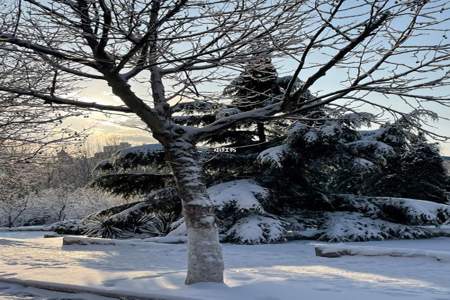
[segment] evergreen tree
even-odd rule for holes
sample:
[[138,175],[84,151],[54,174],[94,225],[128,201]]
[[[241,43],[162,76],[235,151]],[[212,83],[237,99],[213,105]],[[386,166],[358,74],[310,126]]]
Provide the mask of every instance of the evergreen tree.
[[419,140],[410,145],[409,149],[400,154],[398,158],[390,161],[383,175],[374,185],[373,194],[413,198],[433,201],[443,203],[447,203],[446,192],[446,187],[447,173],[437,146],[426,142],[422,137]]
[[[282,95],[282,90],[279,84],[277,72],[268,54],[263,53],[255,55],[251,62],[247,64],[244,71],[225,88],[224,94],[232,97],[231,105],[242,111],[248,111],[256,108],[263,107],[275,101],[276,97]],[[264,123],[260,122],[256,122],[256,135],[258,138],[258,142],[266,142],[266,135]]]
[[360,130],[361,125],[370,125],[371,118],[370,114],[347,114],[340,116],[336,115],[333,121],[329,115],[326,121],[309,121],[297,122],[289,131],[283,145],[266,150],[261,157],[270,163],[262,165],[262,170],[265,174],[264,180],[267,185],[276,190],[274,206],[279,209],[290,209],[309,208],[321,210],[333,209],[328,198],[334,194],[349,194],[375,196],[405,197],[446,203],[445,187],[447,174],[437,147],[426,140],[421,132],[404,124],[407,120],[401,119],[396,122],[384,124],[377,129],[367,130]]

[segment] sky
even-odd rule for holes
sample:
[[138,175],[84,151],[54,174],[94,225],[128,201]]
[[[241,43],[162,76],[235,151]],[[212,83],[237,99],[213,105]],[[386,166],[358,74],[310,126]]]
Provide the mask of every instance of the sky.
[[[89,118],[72,118],[65,121],[66,125],[79,130],[84,129],[88,129],[91,134],[88,141],[99,144],[107,144],[108,140],[112,139],[129,142],[135,145],[156,142],[148,131],[146,131],[135,127],[141,125],[137,121],[126,116],[117,116],[105,115],[101,113],[92,113]],[[121,104],[120,100],[113,95],[109,87],[103,82],[96,80],[83,81],[83,85],[75,97],[89,102],[93,101],[105,104]],[[429,128],[432,131],[444,136],[450,136],[450,121],[444,118],[450,118],[450,108],[446,108],[435,104],[430,104],[427,108],[436,112],[443,118],[436,122],[431,122]],[[340,83],[341,78],[345,77],[344,71],[335,70],[327,73],[327,76],[317,82],[312,88],[312,92],[319,91],[335,90]],[[292,70],[296,68],[297,64],[292,59],[279,62],[275,62],[280,75],[285,75],[292,74]],[[412,109],[400,101],[392,101],[392,99],[369,99],[372,101],[384,101],[394,108],[403,111],[408,111]],[[144,85],[132,85],[137,94],[142,97],[148,97]],[[440,141],[441,151],[443,155],[450,155],[450,142],[444,143]],[[428,39],[442,38],[439,32],[439,36],[431,32],[427,38]],[[313,55],[311,60],[320,61],[323,57]],[[443,93],[450,96],[450,88],[446,87]],[[404,63],[407,64],[413,64],[412,57]],[[308,75],[308,70],[300,78],[304,80]],[[434,95],[435,91],[429,91],[430,95]],[[219,90],[216,86],[212,89]]]

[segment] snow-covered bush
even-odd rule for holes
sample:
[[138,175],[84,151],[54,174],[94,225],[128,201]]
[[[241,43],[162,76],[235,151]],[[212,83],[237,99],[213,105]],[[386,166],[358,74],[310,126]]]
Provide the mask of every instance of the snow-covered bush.
[[222,183],[209,187],[207,191],[211,200],[219,211],[232,210],[237,212],[235,213],[256,212],[264,212],[261,202],[267,201],[270,195],[268,190],[257,184],[254,180],[243,179],[232,181]]
[[286,151],[288,150],[286,144],[281,145],[269,148],[263,151],[258,155],[257,159],[260,164],[264,165],[268,165],[271,167],[278,167],[278,168],[282,167],[282,161]]
[[327,220],[323,227],[324,228],[318,239],[323,241],[334,242],[365,241],[374,240],[397,239],[404,239],[427,238],[434,236],[424,228],[394,223],[384,220],[369,218],[360,213],[340,212],[327,213]]
[[238,220],[226,233],[225,241],[241,244],[259,244],[280,242],[285,240],[286,233],[285,228],[285,224],[279,219],[266,216],[256,215],[252,215]]
[[336,210],[348,211],[352,211],[361,213],[368,217],[388,220],[399,223],[409,225],[440,225],[450,222],[450,206],[429,201],[413,199],[386,197],[369,197],[350,195],[334,195],[332,203]]

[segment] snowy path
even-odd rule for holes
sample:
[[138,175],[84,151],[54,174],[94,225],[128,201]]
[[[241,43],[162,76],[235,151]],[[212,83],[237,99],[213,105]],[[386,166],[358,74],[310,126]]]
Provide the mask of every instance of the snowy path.
[[[425,300],[450,300],[450,262],[439,262],[429,258],[361,257],[344,257],[333,259],[314,256],[314,248],[311,242],[293,242],[284,244],[253,246],[223,245],[227,270],[226,275],[226,285],[222,286],[203,284],[187,287],[183,285],[185,270],[185,245],[171,245],[150,243],[144,248],[132,246],[69,246],[61,249],[61,238],[41,239],[42,233],[24,234],[0,233],[0,277],[27,279],[101,288],[109,290],[120,290],[140,293],[161,294],[201,299],[284,300],[306,299],[325,300],[347,300],[351,298],[370,300],[400,299]],[[362,246],[366,245],[382,247],[424,249],[450,252],[450,237],[430,240],[370,242],[366,243],[348,243]]]

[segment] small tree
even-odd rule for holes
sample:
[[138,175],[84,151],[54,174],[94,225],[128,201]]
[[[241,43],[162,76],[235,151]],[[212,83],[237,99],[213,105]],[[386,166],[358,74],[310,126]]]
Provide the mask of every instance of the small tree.
[[[437,92],[432,95],[419,92],[444,86],[448,83],[449,47],[444,41],[449,22],[444,16],[448,9],[445,1],[368,1],[361,3],[338,1],[321,1],[263,0],[235,1],[140,0],[128,2],[116,0],[52,0],[46,1],[10,1],[3,11],[0,27],[1,55],[6,58],[1,65],[0,91],[18,99],[31,98],[48,104],[133,114],[141,120],[164,147],[183,203],[184,215],[188,231],[188,267],[187,284],[205,281],[223,282],[223,262],[212,205],[207,195],[196,145],[243,122],[260,122],[274,118],[284,118],[291,114],[330,104],[353,110],[356,103],[370,104],[396,115],[403,114],[386,103],[375,102],[368,96],[381,95],[408,101],[445,103],[448,99]],[[172,112],[181,102],[202,99],[214,103],[218,94],[212,93],[223,80],[234,77],[233,70],[244,67],[256,54],[255,43],[265,44],[264,50],[281,58],[297,61],[298,66],[282,96],[271,100],[265,106],[222,117],[202,127],[181,126],[176,124]],[[80,80],[104,80],[124,105],[120,106],[83,101],[69,96]],[[317,84],[328,74],[343,80],[324,91]],[[134,88],[137,83],[145,84],[150,92],[147,96],[140,96]],[[297,88],[294,78],[305,77],[304,84]],[[425,39],[432,29],[438,35],[432,39]],[[309,89],[314,89],[315,98],[311,99]],[[420,119],[414,123],[420,127]]]
[[12,227],[16,225],[16,223],[29,207],[31,196],[37,192],[37,189],[40,183],[35,169],[36,167],[29,164],[20,164],[8,165],[4,164],[0,168],[0,218],[5,218],[4,220],[0,220],[0,224]]

